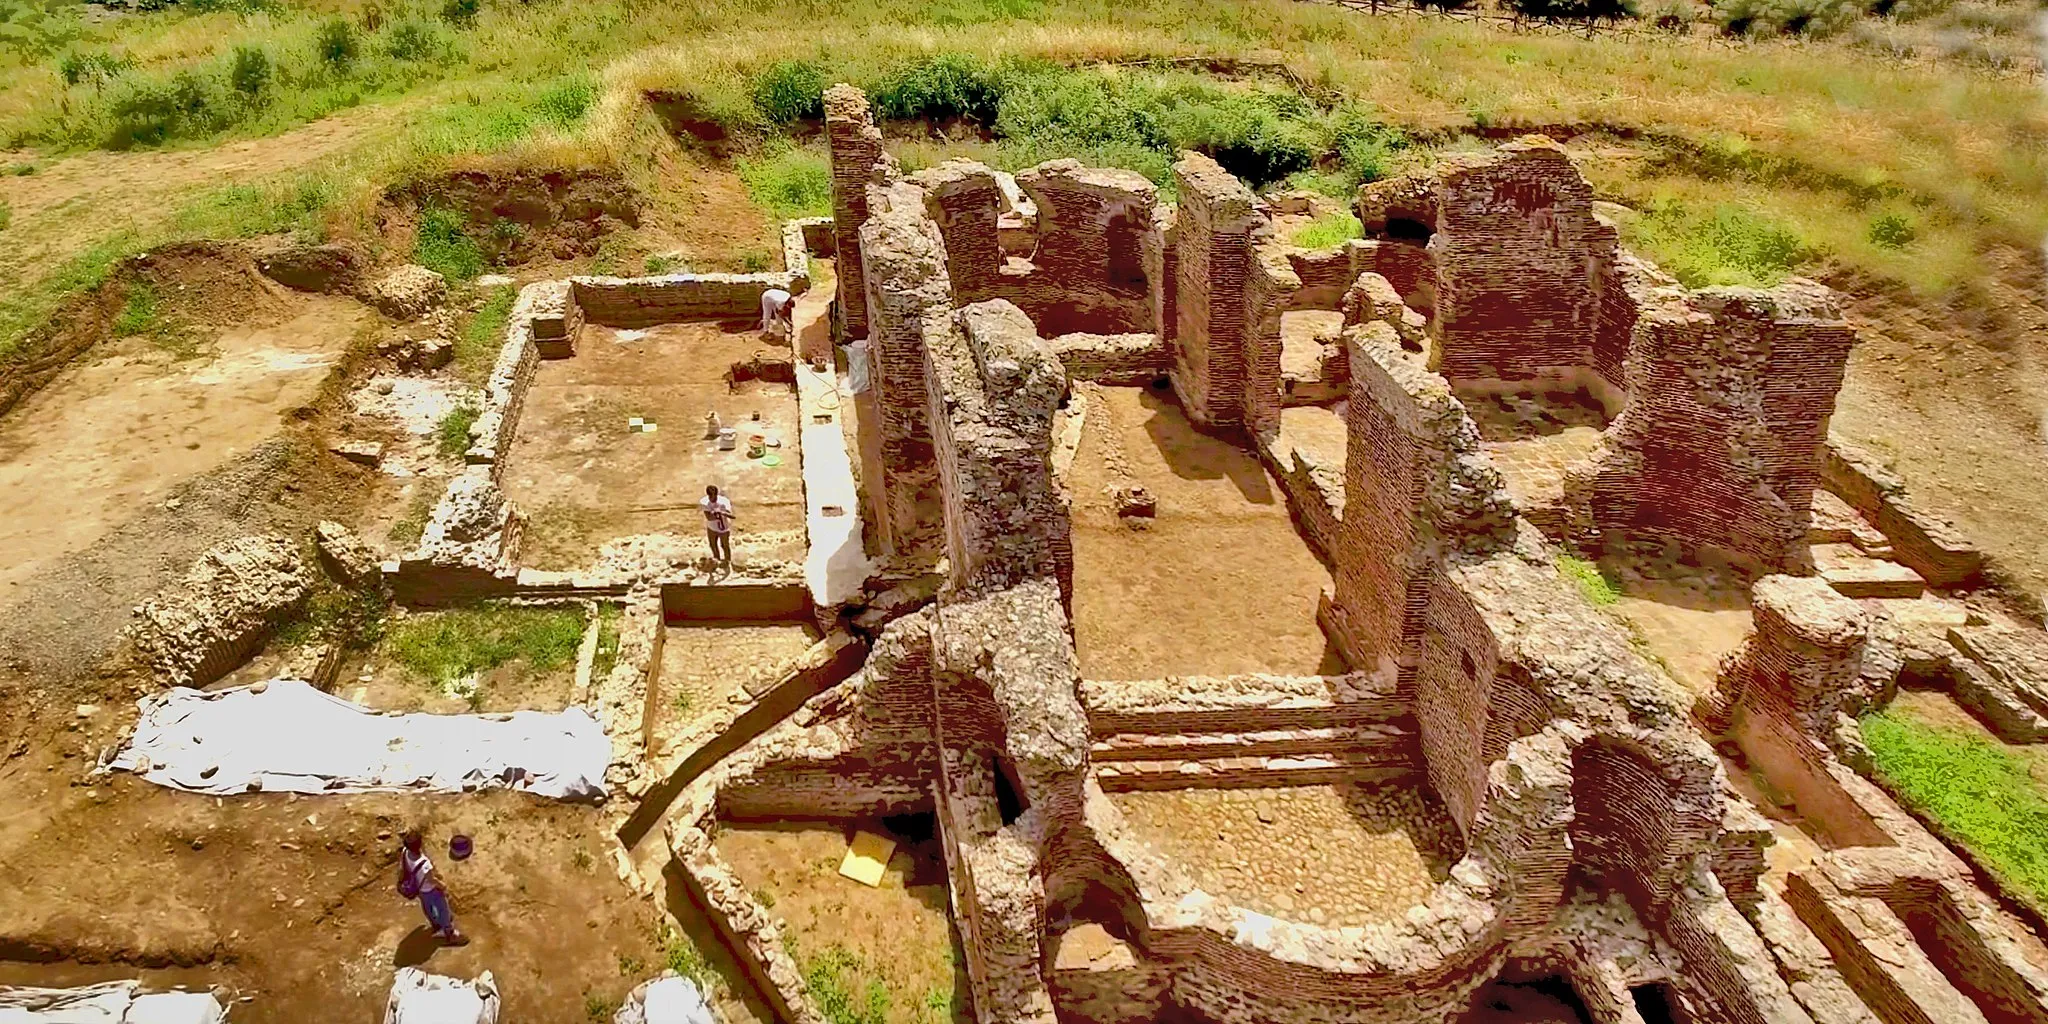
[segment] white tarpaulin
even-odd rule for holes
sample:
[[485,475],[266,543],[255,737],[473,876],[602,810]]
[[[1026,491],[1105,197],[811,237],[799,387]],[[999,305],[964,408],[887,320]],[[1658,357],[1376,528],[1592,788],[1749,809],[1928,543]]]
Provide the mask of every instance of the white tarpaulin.
[[0,988],[0,1024],[218,1024],[225,1020],[225,1010],[211,993],[195,992],[142,993],[136,981],[117,981],[70,989],[20,988]]
[[322,692],[302,681],[280,679],[259,685],[207,692],[180,687],[139,701],[142,717],[131,740],[109,764],[113,768],[132,771],[159,785],[216,795],[258,791],[309,793],[391,790],[462,791],[492,787],[512,788],[560,799],[601,799],[611,746],[600,725],[581,707],[554,714],[528,711],[482,715],[389,714],[376,712]]
[[615,1015],[613,1024],[719,1024],[718,1019],[693,981],[671,972],[665,972],[660,978],[644,983],[634,989]]
[[473,981],[464,981],[451,977],[429,974],[411,966],[397,970],[384,1019],[385,1024],[497,1024],[499,1017],[499,997],[491,972],[485,970]]

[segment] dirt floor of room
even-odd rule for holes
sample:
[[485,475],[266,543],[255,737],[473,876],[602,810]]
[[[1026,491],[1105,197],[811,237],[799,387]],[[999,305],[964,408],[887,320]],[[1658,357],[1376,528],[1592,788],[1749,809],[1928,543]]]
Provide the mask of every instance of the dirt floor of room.
[[1388,922],[1421,903],[1446,875],[1457,855],[1454,826],[1434,797],[1411,782],[1248,789],[1197,789],[1114,793],[1110,797],[1137,835],[1191,873],[1200,886],[1241,906],[1282,917],[1339,927]]
[[816,631],[797,622],[766,624],[670,624],[665,629],[658,676],[654,683],[654,737],[650,749],[663,750],[667,742],[703,715],[710,714],[750,682],[768,676],[805,652],[817,639]]
[[[1254,455],[1196,430],[1167,393],[1152,388],[1103,388],[1110,423],[1090,408],[1071,475],[1075,572],[1074,625],[1082,671],[1090,678],[1107,679],[1243,673],[1312,674],[1345,671],[1314,620],[1318,598],[1331,576],[1296,531],[1283,495]],[[1157,498],[1157,516],[1139,530],[1120,524],[1105,491],[1118,477],[1110,468],[1118,445],[1130,477]]]
[[1722,659],[1740,647],[1752,628],[1748,584],[1723,569],[1638,557],[1617,556],[1602,559],[1599,567],[1620,595],[1608,609],[1625,621],[1640,650],[1661,665],[1694,699],[1714,693]]
[[1562,496],[1564,471],[1593,451],[1606,424],[1605,413],[1586,393],[1555,391],[1531,394],[1481,394],[1462,392],[1458,395],[1481,435],[1481,446],[1501,474],[1509,494],[1521,510],[1556,504]]
[[[870,887],[838,874],[852,831],[835,824],[793,824],[784,826],[723,827],[715,840],[718,851],[754,895],[785,925],[783,934],[809,979],[824,973],[837,975],[841,988],[865,1008],[876,985],[886,992],[890,1006],[881,1019],[890,1024],[940,1024],[971,1021],[965,976],[950,915],[947,875],[938,839],[901,837],[878,887]],[[860,827],[893,835],[875,823]]]
[[[538,569],[574,569],[590,564],[608,542],[634,535],[669,533],[692,541],[703,536],[703,521],[696,505],[707,485],[717,485],[735,506],[735,557],[801,561],[804,549],[804,513],[796,395],[788,384],[753,381],[729,384],[728,371],[758,355],[787,361],[789,348],[764,341],[752,322],[673,323],[636,331],[586,325],[575,358],[542,361],[523,408],[515,441],[506,457],[503,485],[508,498],[531,516],[523,539],[522,564]],[[737,448],[724,452],[705,437],[706,413],[713,412],[741,434]],[[749,455],[748,434],[757,431],[781,444],[767,449],[778,465]],[[652,433],[633,426],[635,418],[656,424]]]

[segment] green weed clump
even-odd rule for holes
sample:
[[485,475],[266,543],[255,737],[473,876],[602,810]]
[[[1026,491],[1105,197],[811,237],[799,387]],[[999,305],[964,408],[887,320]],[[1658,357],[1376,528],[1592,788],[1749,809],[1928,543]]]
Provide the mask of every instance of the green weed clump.
[[430,208],[422,214],[417,228],[413,256],[415,263],[439,273],[451,283],[465,282],[480,276],[485,268],[485,261],[479,245],[467,235],[465,218],[458,212],[444,208]]
[[1935,728],[1887,710],[1861,719],[1861,734],[1872,751],[1877,772],[1904,803],[1939,823],[1943,830],[1973,852],[2009,891],[2036,907],[2048,906],[2048,799],[2022,759],[1991,740],[1963,732]]
[[902,65],[869,87],[870,102],[881,117],[889,119],[943,118],[965,117],[986,125],[995,122],[1005,90],[1005,69],[962,53],[941,53]]
[[457,406],[443,416],[437,426],[438,449],[444,456],[459,457],[468,451],[472,443],[471,428],[481,412],[475,405],[465,403]]
[[1894,249],[1904,248],[1917,237],[1917,232],[1911,221],[1903,215],[1896,213],[1886,213],[1873,220],[1867,235],[1872,243],[1885,248]]
[[1295,231],[1291,239],[1294,245],[1307,249],[1327,249],[1363,235],[1362,224],[1355,215],[1345,211],[1341,211],[1318,217]]
[[804,981],[816,1009],[831,1024],[888,1024],[893,1000],[888,987],[879,980],[867,979],[861,961],[853,954],[835,944],[804,963]]
[[739,163],[739,173],[753,201],[779,220],[832,214],[832,200],[829,160],[817,150],[783,145],[768,148],[761,156],[742,159]]
[[1716,0],[1712,9],[1713,21],[1728,35],[1768,35],[1773,34],[1827,36],[1840,32],[1854,22],[1864,11],[1858,0]]
[[112,322],[112,333],[117,337],[127,337],[154,332],[161,327],[162,321],[157,298],[153,288],[145,283],[136,283],[130,287],[121,310]]
[[787,125],[799,120],[822,118],[822,93],[831,84],[825,70],[814,61],[793,60],[776,63],[756,77],[753,86],[753,100],[761,115],[774,125]]
[[623,615],[623,608],[616,603],[607,602],[597,605],[598,638],[593,658],[591,676],[594,680],[608,677],[617,660],[620,649],[620,626]]
[[579,609],[484,604],[405,618],[388,629],[384,647],[392,658],[419,676],[442,685],[519,660],[534,671],[552,671],[575,663],[585,623]]
[[1573,582],[1590,603],[1598,607],[1615,605],[1622,596],[1618,586],[1595,563],[1575,556],[1560,554],[1557,558],[1557,566],[1561,575]]

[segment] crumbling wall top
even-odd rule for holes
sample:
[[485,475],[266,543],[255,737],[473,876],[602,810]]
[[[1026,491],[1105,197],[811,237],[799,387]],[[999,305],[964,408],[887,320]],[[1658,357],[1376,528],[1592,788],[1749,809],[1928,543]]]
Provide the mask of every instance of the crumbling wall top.
[[1765,622],[1780,626],[1792,637],[1818,647],[1841,650],[1852,648],[1864,642],[1869,626],[1868,618],[1856,602],[1838,593],[1823,578],[1810,576],[1770,575],[1758,580],[1751,589],[1753,611],[1762,626]]

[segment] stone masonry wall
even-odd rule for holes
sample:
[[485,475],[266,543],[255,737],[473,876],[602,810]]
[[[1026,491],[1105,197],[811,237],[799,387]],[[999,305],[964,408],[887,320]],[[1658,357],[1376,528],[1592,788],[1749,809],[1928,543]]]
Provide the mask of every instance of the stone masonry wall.
[[1050,460],[1052,413],[1067,392],[1067,379],[1060,362],[1023,312],[1006,300],[997,299],[961,307],[949,329],[927,335],[925,353],[930,423],[944,504],[946,549],[953,587],[968,590],[996,589],[1041,576],[1058,578],[1064,600],[1072,596],[1072,552],[1068,510],[1052,476]]
[[860,232],[868,217],[867,186],[876,180],[878,170],[891,166],[882,148],[882,135],[874,123],[866,94],[851,85],[839,84],[824,93],[825,123],[832,184],[834,247],[837,271],[837,298],[845,336],[858,339],[869,334]]
[[1175,358],[1172,379],[1181,404],[1192,422],[1209,427],[1242,427],[1251,372],[1248,361],[1246,282],[1252,271],[1251,233],[1264,221],[1251,191],[1207,156],[1187,152],[1173,167],[1181,202],[1177,213]]
[[1281,403],[1281,318],[1285,310],[1291,307],[1303,283],[1288,261],[1286,248],[1278,246],[1259,246],[1248,263],[1243,298],[1245,304],[1244,361],[1244,382],[1238,419],[1247,435],[1256,440],[1269,437],[1279,430]]
[[1037,245],[1027,282],[1011,282],[1002,295],[1022,307],[1047,336],[1077,332],[1114,333],[1155,330],[1152,297],[1146,274],[1146,239],[1155,232],[1156,187],[1139,173],[1123,170],[1087,168],[1073,160],[1056,160],[1019,172],[1015,179],[1037,208]]
[[951,287],[946,268],[947,253],[937,227],[926,214],[924,191],[907,183],[872,190],[868,200],[870,217],[859,233],[874,384],[880,415],[881,480],[869,486],[883,551],[912,560],[935,557],[943,523],[928,413],[925,342],[927,335],[950,331]]
[[943,235],[955,305],[964,305],[1001,295],[1000,274],[1004,259],[998,240],[998,220],[1003,201],[1003,192],[994,171],[979,163],[956,159],[911,176],[909,180],[926,190],[927,211]]

